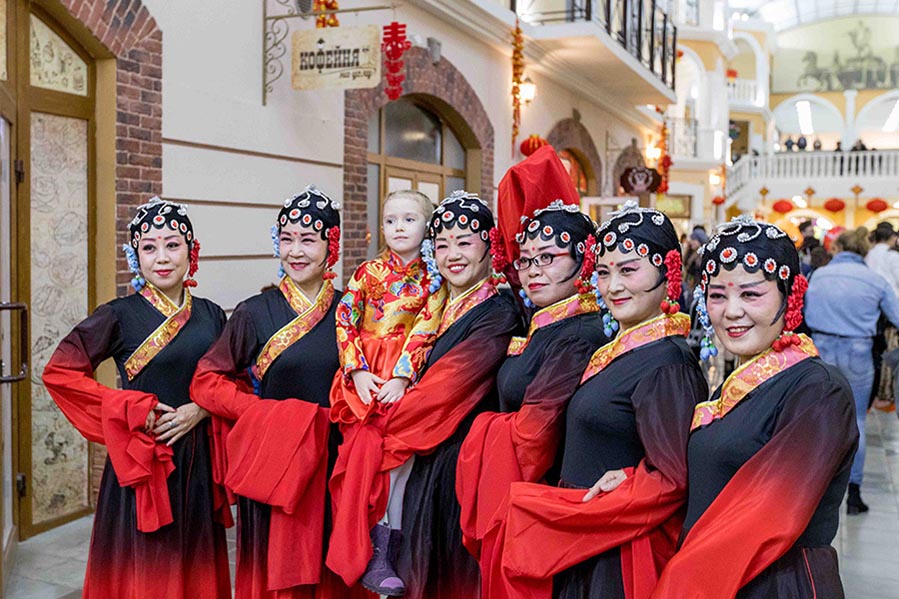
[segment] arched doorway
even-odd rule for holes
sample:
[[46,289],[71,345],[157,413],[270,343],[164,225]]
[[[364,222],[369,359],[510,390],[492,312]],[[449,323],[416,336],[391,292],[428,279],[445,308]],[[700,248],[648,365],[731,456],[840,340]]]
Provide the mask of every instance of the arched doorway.
[[369,119],[368,190],[377,194],[368,204],[368,224],[366,236],[369,241],[367,257],[372,259],[383,245],[383,241],[378,233],[383,200],[389,192],[405,189],[415,189],[427,195],[435,205],[453,190],[466,188],[466,149],[446,119],[429,107],[426,97],[408,96],[384,106]]
[[[612,173],[612,183],[615,196],[622,196],[626,194],[620,183],[621,177],[625,170],[632,167],[645,167],[645,160],[637,145],[636,139],[631,139],[631,145],[623,150],[616,160]],[[644,199],[641,195],[641,204],[644,204]],[[648,202],[648,195],[646,199]]]
[[[161,33],[141,0],[18,0],[0,3],[0,305],[0,361],[0,498],[0,547],[4,560],[13,553],[8,545],[91,512],[92,496],[91,473],[98,481],[106,451],[96,451],[68,423],[46,393],[41,382],[42,369],[62,336],[103,300],[116,296],[118,279],[127,289],[127,268],[122,264],[117,274],[116,231],[117,214],[161,191]],[[98,369],[98,380],[115,387],[115,375],[105,367]],[[0,589],[8,567],[4,562],[0,568]],[[95,457],[101,468],[92,472]]]
[[[464,149],[465,159],[464,171],[465,189],[477,192],[487,201],[491,201],[494,194],[493,168],[494,156],[494,131],[488,115],[477,94],[460,71],[444,58],[435,63],[427,49],[412,48],[404,56],[405,69],[404,94],[400,101],[409,102],[432,115],[430,122],[435,130],[433,117],[449,128]],[[367,237],[365,233],[376,230],[382,196],[382,175],[377,158],[381,145],[370,141],[381,133],[380,123],[374,130],[374,124],[381,121],[371,118],[389,103],[382,85],[372,89],[345,91],[344,152],[344,208],[342,216],[344,234],[343,243],[343,274],[347,279],[359,263],[369,255],[375,234]],[[457,175],[444,171],[443,176],[451,179]],[[374,154],[375,161],[368,160]]]
[[580,116],[576,111],[572,117],[561,120],[555,124],[547,136],[547,140],[557,151],[561,159],[566,163],[572,176],[572,180],[582,197],[599,195],[602,188],[602,163],[591,136],[580,120]]

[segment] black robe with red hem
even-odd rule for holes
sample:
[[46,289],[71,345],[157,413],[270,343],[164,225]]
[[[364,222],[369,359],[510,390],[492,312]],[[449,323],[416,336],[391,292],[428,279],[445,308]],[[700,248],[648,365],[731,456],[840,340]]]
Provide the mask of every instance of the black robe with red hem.
[[843,375],[817,358],[809,358],[783,370],[756,387],[722,417],[692,431],[688,444],[689,498],[680,548],[666,567],[652,597],[656,599],[815,599],[840,599],[844,596],[835,552],[831,545],[839,524],[839,506],[845,491],[858,438],[851,390]]
[[[406,487],[403,512],[403,541],[396,569],[406,585],[405,599],[465,599],[478,597],[480,580],[478,563],[464,547],[459,526],[460,506],[455,494],[456,463],[461,445],[475,417],[481,412],[498,410],[498,395],[494,385],[472,409],[453,434],[429,453],[417,455]],[[428,370],[465,341],[491,331],[502,332],[509,336],[519,334],[522,327],[517,306],[510,295],[501,293],[474,307],[439,336],[435,343],[422,376],[427,377]],[[447,389],[457,389],[467,375],[464,369],[447,382]],[[473,360],[483,360],[484,345],[475,344]],[[500,344],[497,348],[504,355],[505,349]]]
[[[681,336],[669,335],[629,350],[618,356],[578,388],[568,405],[561,475],[563,489],[521,483],[513,485],[502,531],[502,570],[494,569],[489,575],[504,582],[496,585],[496,597],[586,599],[600,598],[641,599],[648,597],[665,560],[671,556],[682,519],[687,486],[686,443],[694,406],[707,398],[708,387],[701,369]],[[584,503],[582,499],[587,490],[608,471],[621,469],[628,475],[618,488]]]
[[[455,344],[430,365],[427,370],[399,401],[371,415],[367,421],[340,424],[344,439],[329,486],[333,497],[335,519],[327,563],[348,584],[354,584],[361,577],[372,554],[369,532],[386,511],[389,487],[389,472],[407,461],[412,455],[429,453],[453,435],[459,426],[494,387],[497,367],[502,361],[511,338],[519,325],[518,313],[507,308],[485,312],[465,339]],[[464,316],[447,330],[465,322]],[[481,303],[492,303],[495,299],[486,299]]]
[[214,415],[216,474],[238,498],[238,546],[235,599],[293,599],[365,597],[368,592],[348,589],[323,564],[329,523],[326,482],[336,456],[339,433],[328,421],[329,394],[332,378],[339,367],[334,314],[340,293],[336,293],[328,310],[310,330],[284,350],[268,367],[254,392],[250,385],[249,372],[271,337],[298,316],[279,288],[247,299],[236,308],[219,339],[199,363],[192,388],[196,401]]
[[[490,571],[494,562],[498,563],[499,555],[494,554],[498,529],[512,483],[521,481],[536,482],[555,475],[550,471],[556,463],[557,451],[564,427],[564,411],[593,352],[608,340],[602,329],[602,319],[599,312],[589,312],[562,319],[535,330],[521,354],[507,357],[497,376],[501,412],[484,412],[477,417],[461,447],[457,467],[456,491],[461,507],[460,524],[465,546],[479,561],[481,572]],[[492,597],[493,590],[482,585],[482,597]]]
[[[208,300],[193,297],[190,318],[178,334],[129,381],[125,368],[126,361],[167,318],[138,293],[102,305],[63,339],[42,374],[48,391],[75,427],[91,441],[105,444],[121,466],[116,468],[108,457],[99,492],[83,593],[89,599],[124,597],[131,599],[228,599],[231,595],[225,528],[215,521],[208,420],[202,421],[169,449],[144,432],[145,419],[159,400],[175,408],[190,402],[189,386],[196,364],[219,334],[226,319],[221,308]],[[109,389],[92,379],[96,367],[107,358],[114,359],[122,381],[123,390]]]

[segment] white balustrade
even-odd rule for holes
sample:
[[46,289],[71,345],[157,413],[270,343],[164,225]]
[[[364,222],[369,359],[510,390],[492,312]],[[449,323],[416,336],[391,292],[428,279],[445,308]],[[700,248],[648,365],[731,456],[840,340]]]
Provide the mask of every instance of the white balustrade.
[[757,80],[751,79],[736,78],[727,80],[726,84],[728,92],[728,98],[732,104],[737,104],[760,106],[761,104],[759,96],[759,84]]
[[866,179],[899,179],[899,150],[878,150],[876,151],[836,152],[818,151],[786,152],[763,156],[744,156],[728,170],[727,183],[727,194],[730,196],[737,193],[751,182],[760,186],[784,180],[804,180],[811,182],[827,180],[849,179],[861,183]]

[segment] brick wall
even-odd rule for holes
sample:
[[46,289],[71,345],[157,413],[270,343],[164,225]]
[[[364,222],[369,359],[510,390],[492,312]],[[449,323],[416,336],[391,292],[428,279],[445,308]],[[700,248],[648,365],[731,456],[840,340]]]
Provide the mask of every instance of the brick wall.
[[595,189],[590,190],[597,195],[602,194],[602,163],[591,136],[585,126],[577,118],[568,118],[560,121],[555,124],[547,137],[547,141],[558,151],[566,149],[573,149],[588,162],[594,176]]
[[[434,65],[431,60],[429,52],[421,48],[413,48],[404,55],[405,69],[404,95],[426,95],[438,105],[438,111],[455,113],[452,120],[462,121],[467,127],[476,147],[481,153],[481,196],[489,200],[493,196],[494,131],[488,115],[475,92],[462,73],[444,58]],[[344,277],[349,278],[354,270],[366,258],[367,244],[365,238],[367,219],[367,150],[369,118],[389,101],[384,91],[384,80],[377,88],[362,90],[348,90],[345,94],[345,106],[344,195],[342,221],[344,233]]]
[[[152,16],[140,0],[61,0],[61,4],[93,34],[116,58],[116,244],[117,248],[127,241],[127,224],[133,216],[134,208],[153,196],[162,193],[162,33]],[[95,502],[106,454],[105,447],[91,444],[90,465],[91,503]],[[118,257],[116,267],[117,296],[126,295],[130,290],[130,275],[124,257]]]

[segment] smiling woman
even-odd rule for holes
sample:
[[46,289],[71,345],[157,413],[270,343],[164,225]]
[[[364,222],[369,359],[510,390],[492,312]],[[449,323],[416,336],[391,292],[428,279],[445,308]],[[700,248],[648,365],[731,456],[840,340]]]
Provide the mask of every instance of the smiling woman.
[[850,386],[838,370],[819,359],[816,347],[809,337],[792,332],[801,324],[805,279],[799,272],[799,256],[790,238],[778,227],[742,216],[721,227],[703,248],[703,271],[698,310],[705,311],[704,300],[708,302],[709,337],[717,331],[724,347],[742,358],[742,364],[710,398],[695,407],[688,446],[689,495],[679,550],[666,567],[652,597],[668,599],[697,598],[785,599],[795,597],[843,597],[835,550],[830,545],[837,531],[839,506],[845,492],[858,437]]

